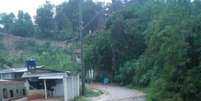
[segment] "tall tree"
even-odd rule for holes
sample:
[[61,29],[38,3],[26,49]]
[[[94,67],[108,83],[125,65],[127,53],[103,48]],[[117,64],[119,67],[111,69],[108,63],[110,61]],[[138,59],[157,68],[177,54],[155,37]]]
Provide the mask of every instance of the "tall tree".
[[12,33],[12,32],[14,28],[14,24],[16,20],[16,18],[14,14],[12,13],[9,14],[3,13],[0,15],[0,22],[3,26],[3,29],[5,32]]
[[31,17],[30,16],[28,13],[24,13],[23,11],[19,11],[18,14],[17,21],[16,19],[15,25],[15,29],[13,33],[13,34],[23,36],[33,36],[34,30],[34,28]]
[[[82,7],[83,21],[83,25],[87,25],[84,29],[84,30],[87,34],[89,30],[94,31],[98,29],[98,25],[100,29],[100,26],[103,25],[101,21],[105,22],[104,21],[104,12],[105,10],[102,4],[100,3],[96,3],[91,0],[87,0],[83,2]],[[57,15],[56,20],[61,24],[58,24],[58,27],[62,27],[60,26],[65,24],[59,20],[64,19],[69,19],[72,25],[73,29],[74,32],[78,32],[78,28],[79,24],[78,19],[79,18],[78,9],[79,0],[69,0],[69,2],[65,2],[58,6],[57,9]],[[61,19],[57,19],[60,18],[62,18]]]
[[51,3],[50,5],[50,2],[46,2],[43,6],[37,9],[37,14],[35,18],[35,23],[37,24],[39,31],[43,33],[44,35],[44,33],[48,33],[54,30],[54,17],[53,19],[54,15],[54,7]]

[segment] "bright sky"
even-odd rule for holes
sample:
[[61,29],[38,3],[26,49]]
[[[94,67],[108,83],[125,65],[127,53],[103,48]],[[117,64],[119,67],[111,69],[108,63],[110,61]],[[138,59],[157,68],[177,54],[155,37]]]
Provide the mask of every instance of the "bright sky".
[[[18,11],[21,10],[22,10],[29,13],[31,16],[35,16],[36,14],[36,9],[44,3],[46,2],[44,1],[48,1],[46,0],[0,0],[0,13],[6,12],[7,13],[14,12],[16,15]],[[49,1],[53,4],[57,5],[62,3],[63,2],[68,0],[48,0]],[[110,2],[112,1],[110,0],[93,0],[95,1]]]

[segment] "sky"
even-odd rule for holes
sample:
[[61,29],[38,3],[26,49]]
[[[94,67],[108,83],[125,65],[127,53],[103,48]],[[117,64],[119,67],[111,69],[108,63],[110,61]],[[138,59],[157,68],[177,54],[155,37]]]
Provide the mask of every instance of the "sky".
[[[14,14],[18,14],[16,13],[20,10],[22,10],[29,13],[32,17],[36,15],[36,9],[42,5],[44,3],[46,2],[44,1],[48,1],[46,0],[0,0],[0,13],[6,12],[7,13],[13,12]],[[48,0],[49,1],[53,4],[57,5],[62,3],[63,2],[68,0]],[[110,0],[93,0],[95,1],[110,2],[112,1]]]

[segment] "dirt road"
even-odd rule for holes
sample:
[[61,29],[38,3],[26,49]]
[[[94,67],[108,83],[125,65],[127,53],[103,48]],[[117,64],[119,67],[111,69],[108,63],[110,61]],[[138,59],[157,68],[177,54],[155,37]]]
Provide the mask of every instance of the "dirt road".
[[98,89],[104,92],[104,94],[100,96],[91,98],[90,100],[93,101],[146,101],[144,96],[146,95],[142,92],[136,90],[130,89],[123,87],[111,85],[105,85],[97,84],[93,84],[92,87],[96,89]]
[[50,96],[47,100],[43,99],[29,100],[26,98],[28,97],[25,97],[20,99],[14,100],[11,101],[15,101],[64,101],[63,97],[51,97],[50,99]]

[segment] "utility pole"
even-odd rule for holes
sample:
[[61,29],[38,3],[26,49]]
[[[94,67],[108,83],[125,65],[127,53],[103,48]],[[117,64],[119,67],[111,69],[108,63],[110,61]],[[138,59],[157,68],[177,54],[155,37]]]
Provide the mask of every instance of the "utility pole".
[[80,55],[81,61],[81,76],[82,82],[81,91],[81,95],[84,95],[85,93],[85,72],[86,72],[83,59],[83,25],[82,10],[82,4],[83,0],[78,0],[80,1],[79,4],[79,27],[80,41],[80,53],[81,57]]

